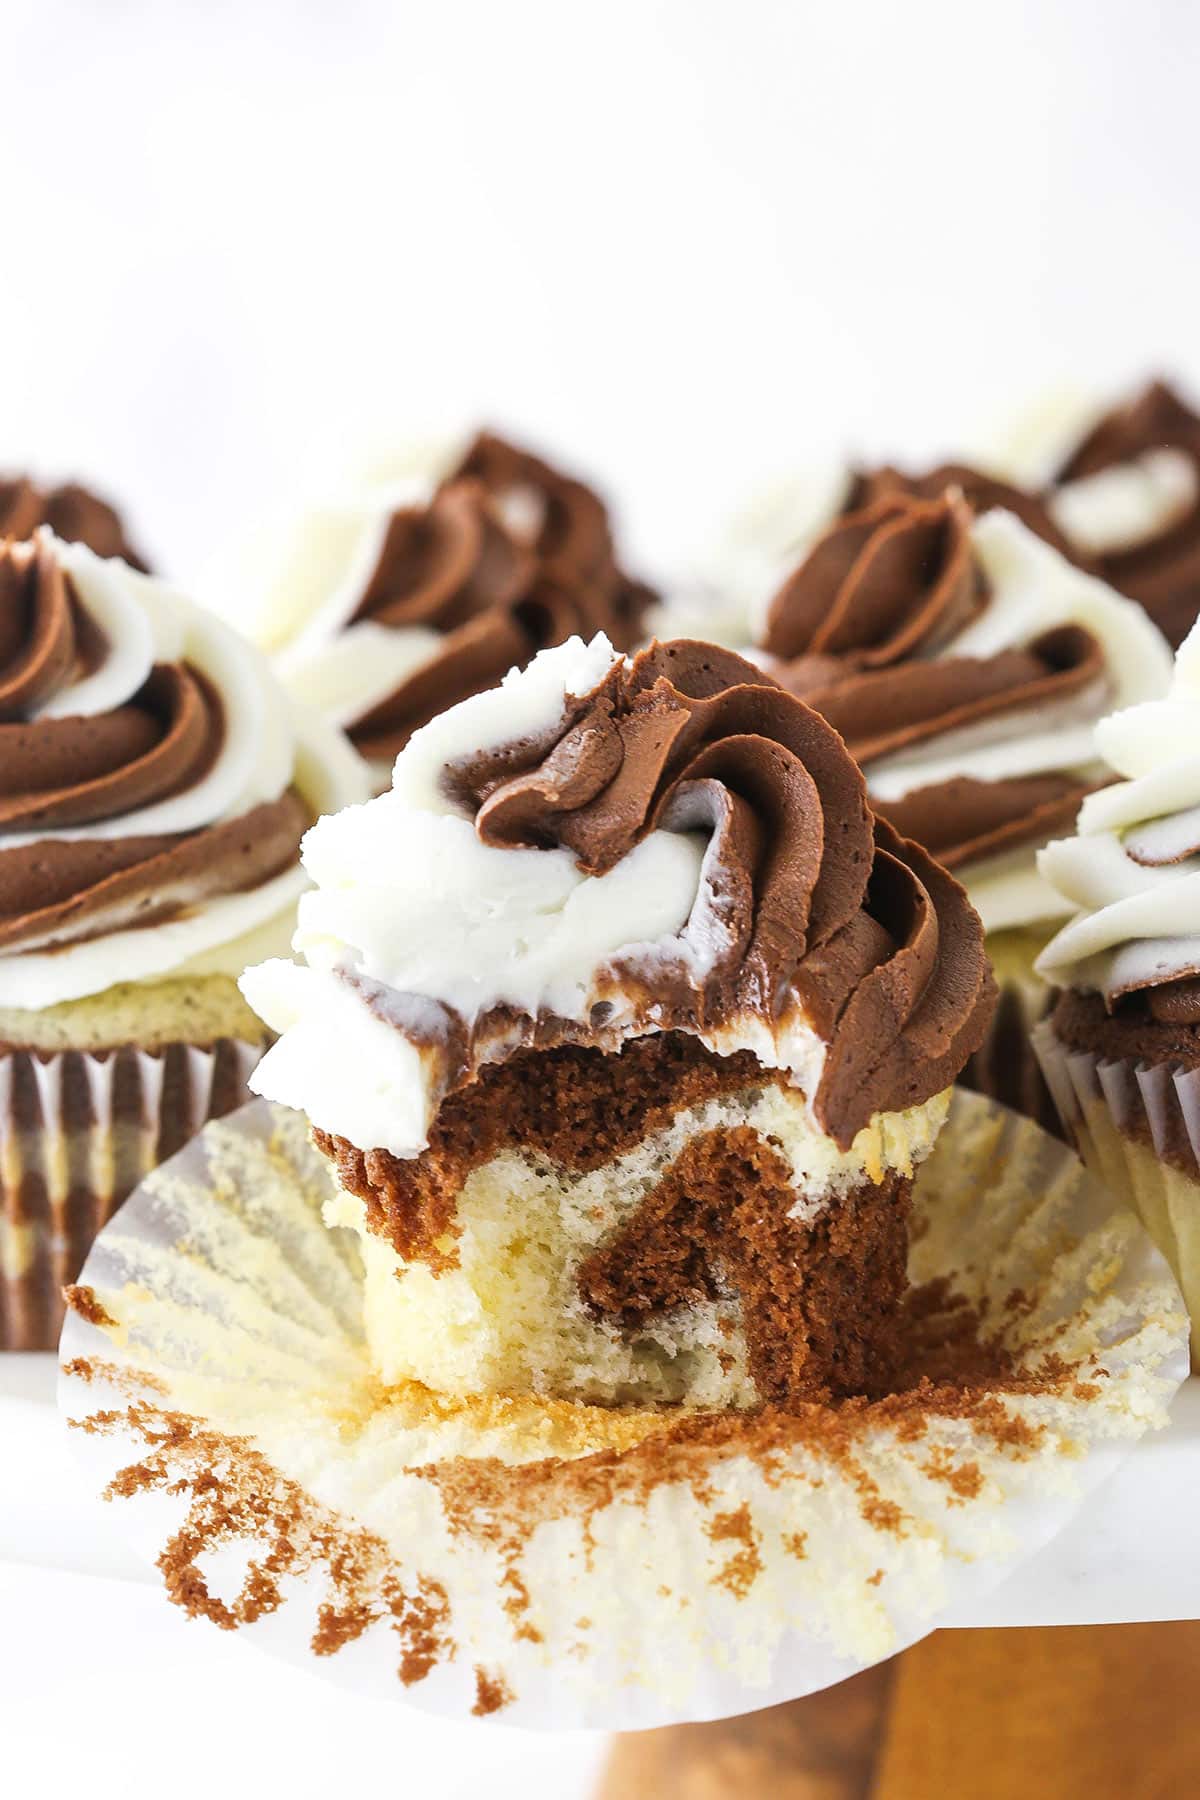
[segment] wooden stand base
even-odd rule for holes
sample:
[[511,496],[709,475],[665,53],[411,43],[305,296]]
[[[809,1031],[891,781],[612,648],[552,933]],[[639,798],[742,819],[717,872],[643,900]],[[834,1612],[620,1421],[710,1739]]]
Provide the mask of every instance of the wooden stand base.
[[937,1633],[890,1663],[806,1700],[717,1723],[632,1735],[616,1741],[598,1800],[959,1800],[1167,1800],[1200,1793],[1200,1623]]

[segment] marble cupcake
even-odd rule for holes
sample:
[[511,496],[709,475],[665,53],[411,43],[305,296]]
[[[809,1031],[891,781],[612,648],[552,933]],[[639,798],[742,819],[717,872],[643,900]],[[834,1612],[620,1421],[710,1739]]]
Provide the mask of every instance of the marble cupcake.
[[708,644],[658,643],[630,661],[601,636],[555,648],[414,735],[396,762],[391,791],[314,828],[303,855],[316,887],[303,897],[295,945],[306,965],[274,960],[245,973],[242,991],[280,1038],[250,1078],[257,1093],[305,1112],[340,1184],[326,1216],[362,1235],[368,1339],[382,1378],[463,1396],[529,1394],[572,1401],[743,1407],[867,1389],[905,1282],[911,1180],[945,1118],[950,1083],[984,1035],[993,997],[978,920],[955,880],[869,813],[863,780],[834,731],[759,669]]
[[392,762],[411,734],[442,710],[494,684],[513,666],[524,666],[540,649],[602,629],[622,649],[639,642],[651,591],[624,574],[617,563],[607,507],[590,487],[492,433],[482,433],[465,449],[429,461],[433,472],[380,483],[306,516],[259,613],[253,630],[293,693],[342,727],[371,766],[378,786],[386,785]]
[[1116,589],[1141,603],[1174,647],[1179,645],[1200,613],[1200,417],[1166,382],[1154,381],[1144,391],[1091,423],[1052,473],[1045,503],[1077,554],[1087,557]]
[[1050,1124],[1055,1117],[1028,1046],[1028,1030],[1045,1005],[1047,990],[1032,968],[1037,953],[1069,910],[1061,895],[1037,872],[1037,850],[1072,825],[1083,797],[1112,776],[1094,747],[1093,728],[1107,711],[1164,693],[1170,678],[1170,652],[1140,608],[1080,570],[998,503],[979,512],[957,488],[926,498],[886,485],[875,497],[831,526],[774,595],[767,610],[758,652],[771,672],[836,726],[865,773],[873,808],[900,833],[919,842],[962,880],[983,921],[1002,994],[992,1033],[967,1073],[972,1084]]
[[1169,696],[1114,714],[1096,733],[1102,753],[1123,779],[1084,800],[1074,837],[1052,843],[1040,855],[1041,870],[1075,914],[1042,953],[1038,968],[1062,993],[1036,1036],[1036,1046],[1068,1132],[1093,1170],[1136,1207],[1176,1274],[1193,1316],[1193,1363],[1200,1343],[1200,632],[1197,625],[1180,648]]
[[60,1289],[73,1279],[98,1228],[148,1169],[177,1149],[203,1123],[246,1098],[245,1078],[268,1037],[237,991],[236,978],[249,958],[287,945],[303,880],[298,861],[299,839],[317,816],[363,796],[362,769],[343,739],[320,721],[300,725],[262,658],[215,619],[164,585],[40,528],[31,541],[0,544],[0,1348],[51,1348],[61,1320]]

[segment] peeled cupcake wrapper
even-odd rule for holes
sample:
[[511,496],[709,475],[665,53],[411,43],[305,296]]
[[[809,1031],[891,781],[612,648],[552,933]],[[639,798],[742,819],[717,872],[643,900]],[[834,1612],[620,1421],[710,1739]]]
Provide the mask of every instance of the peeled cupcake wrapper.
[[691,1435],[672,1429],[680,1415],[521,1398],[460,1401],[419,1388],[380,1390],[361,1342],[361,1269],[354,1241],[320,1222],[332,1178],[297,1116],[259,1102],[206,1130],[138,1190],[92,1249],[63,1334],[61,1401],[87,1474],[180,1605],[360,1692],[535,1727],[636,1728],[758,1709],[829,1685],[915,1640],[1045,1544],[1145,1429],[1159,1426],[1187,1367],[1186,1320],[1168,1270],[1134,1216],[1111,1201],[1062,1144],[979,1096],[958,1092],[942,1140],[916,1181],[911,1278],[922,1285],[947,1277],[1013,1351],[1018,1377],[972,1392],[947,1387],[877,1402],[803,1407],[794,1414],[714,1415]]
[[1145,1064],[1135,1059],[1109,1059],[1062,1045],[1048,1019],[1035,1032],[1034,1046],[1067,1132],[1083,1159],[1112,1192],[1134,1208],[1171,1267],[1193,1318],[1192,1367],[1200,1374],[1200,1071]]
[[246,1102],[247,1079],[266,1046],[228,1038],[202,1048],[179,1041],[154,1052],[127,1045],[105,1053],[76,1050],[48,1053],[17,1049],[0,1053],[0,1351],[55,1349],[63,1320],[62,1286],[74,1280],[98,1231],[150,1170],[177,1152],[204,1124]]

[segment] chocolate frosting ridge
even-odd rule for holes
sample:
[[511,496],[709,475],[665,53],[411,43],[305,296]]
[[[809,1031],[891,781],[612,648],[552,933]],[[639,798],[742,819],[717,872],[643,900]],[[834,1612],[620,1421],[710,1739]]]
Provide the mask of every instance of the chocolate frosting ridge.
[[31,538],[38,527],[46,524],[62,541],[82,543],[104,558],[119,557],[134,568],[145,571],[147,566],[127,539],[122,519],[112,506],[79,483],[66,483],[44,489],[24,475],[0,479],[0,537],[22,540]]
[[961,888],[923,853],[871,818],[862,776],[835,730],[761,671],[730,652],[687,641],[653,645],[630,662],[617,664],[596,690],[570,704],[555,742],[486,752],[446,773],[455,800],[474,811],[477,832],[489,845],[567,848],[586,872],[603,875],[655,828],[704,830],[709,836],[700,900],[689,924],[694,954],[612,967],[613,988],[641,988],[648,1015],[664,1027],[709,1031],[751,1012],[773,1027],[797,1005],[828,1047],[815,1105],[824,1127],[846,1146],[875,1112],[916,1105],[948,1085],[982,1037],[994,998],[979,924]]
[[1110,412],[1086,435],[1056,474],[1054,486],[1134,460],[1150,450],[1169,448],[1184,453],[1192,463],[1197,479],[1196,498],[1185,512],[1148,540],[1106,551],[1097,558],[1100,574],[1120,591],[1141,604],[1177,649],[1200,612],[1200,418],[1166,382],[1155,381],[1131,402]]
[[119,820],[189,790],[209,773],[224,741],[223,701],[203,675],[186,664],[157,664],[130,700],[103,714],[42,717],[48,702],[103,661],[108,648],[57,558],[51,541],[40,534],[33,543],[0,545],[0,950],[43,949],[118,929],[152,924],[206,898],[256,886],[294,864],[310,812],[293,790],[236,818],[177,833],[72,837],[71,829]]
[[[1006,716],[1068,707],[1094,693],[1102,703],[1107,670],[1100,643],[1079,625],[1046,630],[1029,645],[978,658],[946,652],[989,602],[988,583],[971,546],[972,509],[956,488],[927,500],[895,488],[834,523],[777,593],[770,607],[764,645],[778,679],[832,723],[869,776],[870,764],[961,733],[1001,729]],[[1068,828],[1090,784],[1056,774],[983,780],[961,777],[919,786],[899,800],[872,803],[900,832],[921,842],[951,868],[1044,840],[1049,831]]]
[[[381,761],[393,759],[414,731],[452,704],[499,682],[509,668],[526,664],[537,652],[577,633],[586,638],[603,629],[620,649],[633,646],[650,592],[628,582],[615,567],[604,507],[591,491],[493,437],[480,437],[458,472],[440,487],[428,505],[399,509],[391,518],[377,563],[349,623],[368,620],[393,629],[418,626],[437,631],[443,639],[435,653],[350,726],[349,735],[363,755]],[[503,495],[509,485],[530,483],[526,463],[539,472],[540,528],[525,538],[515,531],[504,511]]]

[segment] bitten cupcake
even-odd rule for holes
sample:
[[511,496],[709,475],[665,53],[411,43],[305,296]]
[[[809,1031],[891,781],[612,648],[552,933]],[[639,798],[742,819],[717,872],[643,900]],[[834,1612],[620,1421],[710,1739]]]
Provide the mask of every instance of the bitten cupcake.
[[1029,1028],[1044,1007],[1047,989],[1033,971],[1034,959],[1068,909],[1061,895],[1037,872],[1036,851],[1072,822],[1085,795],[1112,777],[1093,744],[1093,726],[1107,711],[1164,693],[1170,678],[1170,652],[1140,608],[1074,566],[999,505],[978,513],[956,488],[927,499],[885,484],[877,496],[833,525],[772,597],[759,647],[768,669],[836,726],[865,772],[872,805],[898,832],[919,842],[962,880],[983,921],[1002,994],[993,1032],[967,1073],[972,1084],[1047,1123],[1055,1118],[1028,1044]]
[[449,706],[496,683],[511,666],[524,666],[540,649],[602,628],[621,649],[639,642],[650,591],[620,571],[606,507],[590,487],[493,434],[483,433],[456,459],[446,459],[436,483],[423,478],[372,489],[308,515],[255,623],[255,636],[275,657],[290,691],[345,729],[383,787],[392,762],[413,731]]
[[1112,586],[1142,604],[1174,647],[1181,643],[1200,612],[1200,418],[1168,384],[1156,380],[1140,394],[1101,417],[1081,438],[1052,476],[1046,499],[1049,509],[1077,552],[1091,559]]
[[834,730],[757,668],[708,644],[658,643],[629,661],[600,636],[553,649],[416,734],[397,760],[389,793],[316,826],[303,854],[316,888],[302,898],[296,943],[308,966],[275,960],[245,973],[242,991],[280,1037],[250,1078],[256,1092],[304,1111],[340,1182],[327,1216],[363,1237],[367,1334],[382,1377],[459,1395],[528,1394],[577,1401],[743,1407],[864,1391],[880,1373],[881,1344],[905,1285],[911,1180],[945,1118],[950,1083],[983,1037],[994,997],[978,921],[958,883],[869,812],[863,779]]
[[[1170,696],[1118,713],[1101,724],[1096,737],[1107,762],[1125,778],[1084,800],[1075,837],[1053,843],[1040,855],[1042,873],[1076,912],[1039,958],[1042,976],[1064,991],[1034,1041],[1068,1132],[1093,1170],[1134,1205],[1175,1271],[1195,1322],[1200,1320],[1200,630],[1196,626],[1178,652]],[[1200,1335],[1193,1329],[1193,1364],[1200,1368]]]
[[300,726],[261,657],[216,620],[171,589],[39,528],[32,541],[0,547],[0,1348],[51,1348],[61,1319],[60,1288],[73,1279],[98,1228],[147,1170],[178,1148],[203,1122],[245,1099],[245,1078],[267,1037],[235,986],[246,961],[288,941],[301,886],[298,842],[319,813],[358,799],[365,790],[360,767],[343,739],[320,722]]

